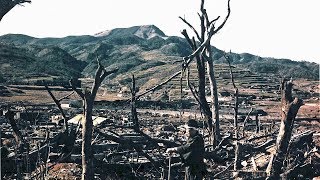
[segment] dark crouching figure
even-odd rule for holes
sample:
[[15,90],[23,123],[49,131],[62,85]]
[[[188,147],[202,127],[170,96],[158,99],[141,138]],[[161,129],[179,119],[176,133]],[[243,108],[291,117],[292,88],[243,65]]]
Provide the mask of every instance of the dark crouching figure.
[[205,149],[204,148],[204,141],[202,137],[199,133],[197,128],[198,128],[197,122],[194,120],[189,120],[187,124],[185,125],[186,131],[186,135],[188,139],[186,144],[181,146],[172,148],[168,148],[166,152],[169,153],[176,152],[180,154],[184,168],[185,166],[186,168],[185,180],[201,180],[205,174],[206,170],[204,162],[203,163]]

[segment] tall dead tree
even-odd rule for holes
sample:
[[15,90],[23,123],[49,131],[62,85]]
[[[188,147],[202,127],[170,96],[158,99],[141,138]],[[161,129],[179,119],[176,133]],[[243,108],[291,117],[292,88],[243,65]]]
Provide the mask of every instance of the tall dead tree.
[[4,16],[5,15],[12,9],[17,5],[20,5],[27,2],[27,3],[31,3],[31,1],[29,0],[1,0],[0,3],[0,22]]
[[[229,17],[231,12],[230,7],[230,0],[228,0],[228,13],[226,17],[220,26],[216,27],[215,25],[216,21],[220,18],[220,16],[213,20],[209,20],[209,18],[205,8],[204,7],[204,0],[201,0],[200,13],[198,14],[200,19],[200,33],[185,19],[181,17],[178,17],[191,28],[196,36],[197,40],[193,36],[191,39],[185,28],[182,32],[182,34],[186,39],[193,51],[191,55],[184,57],[183,71],[186,69],[194,58],[196,59],[197,68],[198,76],[198,88],[197,93],[193,94],[198,102],[202,111],[207,119],[207,123],[209,128],[210,133],[212,134],[213,144],[221,139],[219,120],[219,109],[218,96],[217,85],[215,77],[214,66],[213,62],[214,60],[212,54],[211,43],[210,43],[212,36],[222,29]],[[209,79],[212,105],[211,108],[206,98],[206,71]],[[192,90],[190,91],[197,92]]]
[[93,124],[92,113],[93,111],[94,101],[99,88],[103,80],[109,75],[116,72],[119,69],[108,71],[103,67],[99,61],[98,59],[98,69],[96,70],[94,82],[92,86],[91,90],[87,89],[81,90],[76,88],[76,87],[73,81],[70,81],[73,90],[82,98],[83,102],[83,114],[84,118],[82,122],[82,180],[89,180],[94,179],[94,178],[93,155],[91,141],[92,143]]
[[271,158],[269,166],[267,169],[267,173],[271,179],[280,179],[280,174],[282,173],[286,160],[286,156],[288,151],[288,147],[292,133],[294,122],[299,109],[303,105],[303,101],[300,99],[292,97],[292,89],[293,85],[292,81],[288,81],[283,79],[281,86],[281,123],[276,143],[276,154]]

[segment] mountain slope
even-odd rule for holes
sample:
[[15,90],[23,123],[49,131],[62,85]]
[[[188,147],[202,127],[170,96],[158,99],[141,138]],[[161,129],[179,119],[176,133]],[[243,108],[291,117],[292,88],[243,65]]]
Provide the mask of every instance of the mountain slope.
[[[137,78],[141,80],[138,84],[152,83],[160,81],[181,68],[179,63],[174,62],[181,61],[182,57],[187,55],[192,52],[185,39],[173,36],[169,37],[164,34],[160,29],[153,25],[147,25],[145,26],[135,26],[127,28],[119,28],[99,33],[94,36],[70,36],[62,38],[36,38],[24,35],[11,34],[0,36],[0,51],[1,73],[0,77],[7,81],[20,77],[20,79],[38,74],[45,76],[55,76],[59,78],[67,78],[83,76],[88,77],[93,77],[97,66],[96,59],[99,58],[104,66],[108,69],[119,68],[118,72],[108,77],[114,84],[126,82],[130,79],[131,74],[135,74]],[[248,68],[255,73],[264,73],[279,76],[286,76],[296,78],[300,78],[319,79],[319,65],[315,63],[293,61],[286,59],[282,59],[266,58],[246,53],[239,54],[231,53],[232,63],[243,68]],[[224,52],[212,46],[212,52],[216,63],[226,63],[223,54]]]
[[26,78],[41,77],[55,76],[64,79],[69,79],[73,77],[80,77],[82,70],[86,64],[83,62],[77,60],[71,56],[63,50],[57,47],[46,47],[28,46],[24,48],[20,47],[0,44],[0,61],[1,65],[0,68],[2,77],[9,81],[21,81]]

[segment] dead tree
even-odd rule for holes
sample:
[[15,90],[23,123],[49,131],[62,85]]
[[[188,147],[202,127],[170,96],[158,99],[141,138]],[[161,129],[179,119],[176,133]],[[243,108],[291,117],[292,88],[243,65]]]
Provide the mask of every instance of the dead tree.
[[238,138],[239,138],[238,117],[238,110],[239,104],[238,99],[239,91],[235,84],[232,68],[231,63],[229,58],[225,53],[224,56],[227,61],[229,66],[229,70],[232,83],[234,90],[234,95],[235,101],[233,109],[234,109],[234,127],[235,143],[235,158],[234,169],[235,171],[238,170],[241,162],[240,152],[241,150],[241,143],[240,145]]
[[108,71],[103,67],[99,61],[98,59],[98,69],[96,70],[94,82],[90,91],[88,89],[84,89],[84,91],[77,89],[73,81],[70,81],[73,90],[82,98],[83,102],[83,112],[84,118],[82,122],[82,180],[89,180],[94,179],[93,153],[92,148],[91,141],[92,143],[93,123],[92,114],[93,110],[94,102],[97,92],[103,80],[109,75],[116,72],[119,69]]
[[285,162],[289,144],[296,115],[297,115],[299,108],[303,105],[303,101],[301,99],[295,98],[292,97],[292,88],[293,84],[292,81],[288,81],[284,79],[283,79],[281,87],[281,123],[276,143],[276,154],[271,158],[270,163],[267,169],[267,173],[271,179],[279,179]]
[[[225,24],[229,17],[230,13],[230,0],[228,0],[228,13],[222,24],[216,28],[215,23],[219,18],[220,16],[213,20],[209,21],[208,15],[204,6],[204,0],[201,0],[201,6],[200,8],[201,14],[198,14],[200,18],[201,25],[200,26],[200,34],[185,18],[179,17],[182,21],[188,25],[193,31],[197,38],[197,42],[194,37],[190,38],[190,37],[185,29],[182,32],[182,34],[186,39],[193,51],[193,53],[188,56],[184,57],[183,72],[184,72],[194,58],[196,59],[198,78],[199,83],[197,93],[193,94],[198,102],[200,107],[207,119],[207,123],[213,140],[212,142],[213,144],[221,139],[219,121],[219,111],[218,94],[216,81],[214,73],[214,67],[211,46],[210,41],[213,35],[217,33]],[[206,94],[205,90],[206,84],[206,69],[208,74],[210,85],[211,99],[212,103],[211,109],[206,99]],[[195,92],[194,90],[191,91]]]
[[0,3],[0,22],[5,15],[6,14],[17,5],[20,5],[27,2],[30,3],[32,2],[29,0],[1,0]]

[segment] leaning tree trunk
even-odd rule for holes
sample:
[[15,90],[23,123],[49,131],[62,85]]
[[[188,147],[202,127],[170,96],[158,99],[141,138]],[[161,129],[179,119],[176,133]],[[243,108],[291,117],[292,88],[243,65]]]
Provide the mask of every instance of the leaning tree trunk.
[[276,153],[270,162],[271,163],[268,169],[267,168],[267,173],[271,179],[280,179],[280,174],[282,173],[282,169],[284,166],[285,161],[288,150],[288,147],[292,133],[295,118],[298,112],[299,108],[303,105],[303,101],[301,99],[295,98],[292,97],[292,87],[293,85],[291,81],[282,80],[281,91],[281,123],[276,143]]

